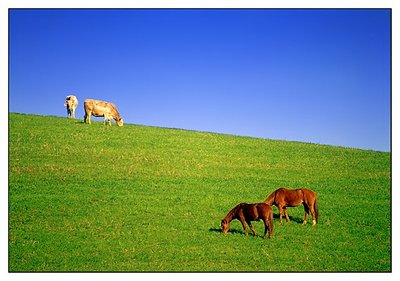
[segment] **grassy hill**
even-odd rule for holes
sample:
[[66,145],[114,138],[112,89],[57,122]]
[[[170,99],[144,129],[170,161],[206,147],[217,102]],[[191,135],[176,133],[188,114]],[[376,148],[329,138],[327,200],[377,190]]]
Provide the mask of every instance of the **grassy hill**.
[[[181,130],[130,125],[106,127],[99,121],[87,126],[81,120],[10,113],[9,118],[9,271],[16,271],[391,271],[391,232],[390,153],[386,153],[294,142],[287,142]],[[278,187],[308,187],[318,192],[320,219],[316,227],[301,224],[303,217],[303,207],[287,209],[293,222],[280,225],[276,216],[274,237],[270,240],[251,236],[245,238],[239,221],[233,221],[229,234],[223,235],[220,231],[220,221],[232,207],[241,202],[261,202]],[[263,222],[253,224],[258,234],[263,232]]]

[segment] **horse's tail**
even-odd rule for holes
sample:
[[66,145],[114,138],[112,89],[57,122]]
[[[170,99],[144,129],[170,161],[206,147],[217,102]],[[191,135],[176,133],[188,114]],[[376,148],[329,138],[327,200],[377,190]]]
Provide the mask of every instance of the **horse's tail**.
[[314,206],[315,216],[316,222],[318,222],[318,217],[319,213],[318,208],[317,195],[315,195],[316,197],[314,202]]

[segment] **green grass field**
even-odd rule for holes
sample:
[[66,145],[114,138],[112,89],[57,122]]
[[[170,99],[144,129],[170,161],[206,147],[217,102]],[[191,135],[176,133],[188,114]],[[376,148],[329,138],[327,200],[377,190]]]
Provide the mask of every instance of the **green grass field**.
[[[132,125],[106,127],[100,122],[94,122],[90,125],[83,124],[81,120],[9,113],[9,272],[42,271],[236,271],[340,271],[391,272],[391,230],[390,153],[379,152],[295,142],[278,141],[199,132]],[[229,234],[223,235],[220,231],[220,220],[239,202],[261,202],[278,187],[307,187],[318,192],[320,218],[316,227],[301,224],[304,213],[302,207],[287,209],[293,221],[280,225],[275,215],[274,237],[270,240],[251,236],[245,238],[240,221],[233,221]],[[263,222],[253,224],[258,234],[263,232]]]

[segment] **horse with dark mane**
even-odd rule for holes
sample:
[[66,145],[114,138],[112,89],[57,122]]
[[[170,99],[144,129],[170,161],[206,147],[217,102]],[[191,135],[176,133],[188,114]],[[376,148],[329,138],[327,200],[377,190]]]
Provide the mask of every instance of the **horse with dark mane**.
[[282,212],[285,212],[286,221],[290,222],[286,208],[287,207],[295,207],[303,204],[305,212],[305,216],[303,224],[307,224],[308,217],[310,212],[312,216],[312,225],[315,226],[318,220],[318,215],[317,194],[313,191],[309,189],[303,188],[294,190],[285,188],[279,188],[269,195],[263,202],[269,205],[274,205],[278,207],[279,211],[280,224],[282,224]]
[[266,204],[262,203],[254,204],[240,203],[231,210],[221,222],[222,231],[224,234],[228,232],[230,228],[230,224],[233,219],[238,219],[241,223],[243,227],[246,237],[248,234],[246,228],[246,221],[249,226],[254,236],[258,236],[257,235],[251,223],[251,221],[263,220],[265,228],[263,238],[265,238],[268,229],[269,234],[269,238],[272,238],[273,230],[273,218],[272,207]]

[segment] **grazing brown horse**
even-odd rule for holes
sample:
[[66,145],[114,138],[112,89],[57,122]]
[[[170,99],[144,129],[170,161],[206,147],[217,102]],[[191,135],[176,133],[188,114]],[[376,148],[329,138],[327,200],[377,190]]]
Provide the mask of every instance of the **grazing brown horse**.
[[222,231],[224,234],[228,232],[230,228],[230,224],[233,219],[239,219],[245,231],[245,235],[248,236],[246,228],[246,222],[250,227],[252,231],[254,236],[258,236],[257,235],[250,221],[256,221],[262,219],[264,222],[265,229],[262,238],[265,238],[268,229],[269,234],[269,238],[272,238],[273,230],[273,218],[272,207],[266,204],[262,203],[254,204],[240,203],[231,210],[221,222]]
[[282,224],[282,212],[285,212],[286,221],[290,222],[286,208],[287,207],[294,207],[303,204],[305,212],[305,216],[303,224],[307,223],[308,216],[311,211],[312,218],[312,226],[316,225],[318,218],[318,213],[317,196],[315,192],[309,189],[303,188],[294,190],[285,188],[279,188],[269,195],[263,202],[269,205],[274,205],[278,207],[279,211],[280,224]]

